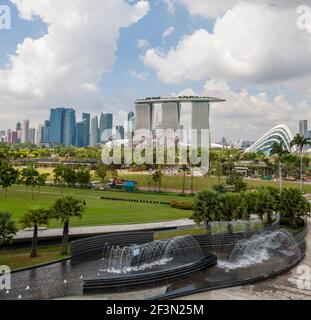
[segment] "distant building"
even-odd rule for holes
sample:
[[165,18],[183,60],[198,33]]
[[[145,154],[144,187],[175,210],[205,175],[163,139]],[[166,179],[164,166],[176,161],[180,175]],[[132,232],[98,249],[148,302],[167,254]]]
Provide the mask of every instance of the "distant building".
[[[135,130],[146,129],[152,131],[159,129],[165,130],[170,129],[175,131],[179,130],[183,130],[190,133],[192,129],[196,129],[196,135],[192,130],[192,134],[189,138],[192,143],[197,141],[197,146],[210,144],[210,137],[205,135],[204,136],[209,141],[202,141],[203,136],[202,133],[203,131],[208,132],[210,128],[209,120],[210,110],[210,103],[223,102],[225,100],[209,97],[189,97],[185,97],[149,98],[137,100],[135,103],[136,104],[135,121]],[[184,139],[184,135],[182,134],[182,139]]]
[[36,145],[41,145],[44,141],[43,142],[44,138],[43,140],[44,136],[44,129],[43,125],[38,125],[36,132],[36,142],[35,140]]
[[63,135],[64,129],[64,125],[65,109],[63,108],[58,108],[54,109],[50,109],[50,119],[49,136],[49,140],[48,142],[52,144],[56,144],[60,145],[64,143]]
[[278,143],[282,142],[286,150],[291,151],[292,151],[290,144],[293,139],[293,136],[289,128],[285,125],[278,125],[266,133],[254,143],[251,147],[246,150],[246,152],[251,152],[255,153],[259,151],[261,151],[268,155],[269,153],[270,155],[271,148],[274,143]]
[[116,126],[117,139],[120,140],[118,139],[124,140],[125,136],[125,131],[124,126]]
[[21,143],[28,143],[29,141],[29,120],[24,120],[22,121],[21,130]]
[[18,135],[17,131],[12,131],[12,144],[16,144],[19,143],[18,140]]
[[29,131],[29,137],[28,141],[32,144],[35,144],[36,134],[36,129],[34,128],[30,128]]
[[[48,143],[52,144],[63,145],[61,144],[68,145],[75,145],[76,139],[76,117],[75,110],[70,108],[57,108],[55,109],[51,109],[50,113],[50,117],[48,133]],[[45,133],[44,141],[47,138]],[[46,124],[44,128],[47,128]]]
[[5,130],[0,130],[0,142],[5,142],[6,134]]
[[74,146],[76,142],[76,115],[75,110],[71,109],[66,109],[64,113],[64,123],[63,140],[63,144],[69,146],[69,145]]
[[99,135],[98,122],[98,118],[97,116],[91,119],[90,137],[90,146],[94,147],[98,145],[99,141]]
[[308,136],[308,121],[306,120],[300,120],[299,123],[299,134],[304,136],[306,139]]
[[113,132],[113,114],[107,113],[109,114],[106,114],[102,113],[100,117],[99,135],[99,139],[101,143],[105,143],[109,141],[111,137]]
[[89,127],[87,118],[77,123],[76,136],[76,146],[79,147],[85,147],[89,146],[89,134],[88,129]]
[[87,127],[86,130],[85,135],[86,133],[86,146],[89,146],[90,144],[90,131],[91,115],[88,113],[83,113],[82,116],[82,120],[85,120],[86,123],[85,123]]
[[132,133],[133,132],[135,131],[135,113],[131,111],[131,112],[128,113],[128,126],[127,131]]
[[43,138],[42,143],[47,144],[48,144],[50,140],[49,137],[50,125],[50,121],[46,120],[45,122],[44,120],[43,131]]
[[6,137],[7,135],[7,139],[6,139],[8,144],[12,144],[13,143],[12,140],[12,131],[13,130],[9,129],[7,131]]

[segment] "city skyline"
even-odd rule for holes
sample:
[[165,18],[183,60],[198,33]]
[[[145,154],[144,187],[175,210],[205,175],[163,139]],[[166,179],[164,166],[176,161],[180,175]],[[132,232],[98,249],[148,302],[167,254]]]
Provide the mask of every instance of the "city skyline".
[[[133,101],[138,97],[159,95],[164,96],[186,94],[221,96],[228,101],[212,109],[210,115],[213,140],[219,140],[224,136],[231,136],[235,141],[247,134],[252,140],[278,123],[285,123],[294,131],[299,120],[311,118],[310,82],[311,60],[311,38],[306,30],[297,27],[299,1],[275,1],[272,7],[269,0],[257,1],[234,0],[227,3],[204,0],[186,0],[132,1],[120,0],[112,1],[108,9],[102,1],[92,0],[97,9],[96,13],[86,0],[78,1],[69,0],[65,9],[60,1],[47,0],[43,6],[33,1],[26,2],[2,0],[2,4],[10,6],[12,13],[12,29],[0,32],[0,100],[0,128],[13,128],[15,119],[32,119],[36,126],[42,122],[49,108],[56,106],[73,106],[79,115],[85,110],[93,115],[112,112],[123,123],[129,111],[133,110]],[[60,23],[64,17],[69,17],[72,10],[77,13],[77,20],[70,18],[67,24]],[[83,21],[82,16],[87,19],[83,25],[75,21]],[[292,68],[294,60],[300,62]],[[68,28],[73,23],[76,28]],[[62,12],[61,18],[56,12]]]

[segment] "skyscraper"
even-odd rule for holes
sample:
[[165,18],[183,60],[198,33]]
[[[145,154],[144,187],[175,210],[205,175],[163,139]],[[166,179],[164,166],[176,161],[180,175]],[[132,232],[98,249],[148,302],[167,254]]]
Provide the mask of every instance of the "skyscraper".
[[21,143],[25,143],[29,142],[29,120],[24,120],[22,121],[21,130]]
[[16,125],[17,141],[16,143],[21,143],[21,134],[22,136],[21,129],[21,124],[19,121]]
[[89,133],[88,129],[89,127],[87,118],[77,123],[76,136],[76,146],[79,147],[85,147],[89,145],[88,140],[89,142]]
[[125,131],[124,126],[116,126],[117,139],[119,139],[124,140],[125,136]]
[[48,143],[50,142],[49,135],[50,125],[50,121],[46,120],[45,122],[44,120],[43,134],[43,138],[42,143]]
[[308,120],[300,120],[299,123],[299,134],[304,136],[306,139],[308,136]]
[[31,144],[35,144],[36,134],[36,129],[34,128],[30,128],[29,131],[29,141]]
[[64,125],[65,109],[63,108],[58,108],[54,109],[51,109],[50,114],[50,118],[49,137],[49,141],[47,142],[54,144],[59,144],[59,145],[64,143],[63,136],[64,129]]
[[100,117],[100,118],[99,139],[101,143],[105,143],[109,141],[111,136],[112,136],[113,126],[113,114],[104,114],[102,113]]
[[97,116],[91,119],[90,139],[90,146],[95,147],[99,142],[99,135],[98,122],[98,118]]
[[36,142],[35,140],[36,145],[39,145],[43,143],[44,141],[43,142],[44,138],[43,140],[44,136],[44,129],[43,125],[38,125],[36,132]]
[[[75,110],[71,109],[61,108],[57,108],[55,109],[51,109],[50,116],[50,120],[48,132],[48,142],[52,144],[56,144],[61,145],[61,144],[68,145],[75,145],[76,141],[76,119]],[[47,128],[47,122],[44,127]]]
[[9,129],[7,131],[7,142],[8,144],[12,144],[13,143],[12,140],[12,131],[13,130]]
[[89,146],[90,144],[90,127],[91,117],[89,113],[83,113],[82,116],[82,120],[85,120],[86,122],[86,127],[87,125],[86,132],[86,142],[85,146]]
[[131,112],[128,113],[128,122],[127,126],[128,125],[127,129],[128,133],[131,133],[131,135],[134,133],[135,129],[135,113],[131,111]]
[[76,142],[76,117],[75,110],[71,109],[65,109],[64,114],[64,123],[63,140],[63,144],[66,145],[70,145],[74,146]]
[[17,131],[13,131],[12,134],[12,144],[17,144],[18,142]]

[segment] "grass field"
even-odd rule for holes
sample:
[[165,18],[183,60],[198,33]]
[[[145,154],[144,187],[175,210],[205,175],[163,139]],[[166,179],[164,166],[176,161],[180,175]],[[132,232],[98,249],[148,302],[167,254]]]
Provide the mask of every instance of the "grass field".
[[[137,203],[116,201],[101,200],[100,196],[123,198],[170,202],[172,200],[178,200],[178,196],[170,196],[140,193],[128,194],[130,193],[75,189],[52,187],[41,187],[40,194],[37,188],[34,194],[34,200],[32,200],[31,191],[22,186],[16,186],[9,189],[8,198],[5,200],[3,190],[0,194],[0,210],[11,211],[17,222],[21,217],[29,208],[38,206],[47,207],[51,206],[55,200],[61,196],[61,191],[65,195],[72,195],[86,201],[86,211],[82,219],[73,219],[70,226],[94,226],[120,224],[134,224],[166,221],[189,218],[191,212],[173,208],[168,205],[164,205]],[[51,220],[50,227],[55,228],[61,227],[60,222]]]
[[[119,172],[119,178],[133,180],[137,182],[139,186],[150,188],[150,190],[157,190],[158,186],[151,182],[151,174],[147,174],[127,173]],[[194,177],[193,184],[194,191],[201,191],[218,184],[218,178],[214,176],[208,178],[204,177]],[[183,176],[162,176],[162,185],[161,187],[163,190],[168,189],[182,189],[183,183]],[[249,189],[255,189],[264,186],[273,186],[278,187],[278,181],[269,181],[246,179],[247,184]],[[40,172],[49,173],[50,175],[49,180],[53,180],[53,170],[50,168],[39,168]],[[283,181],[283,187],[299,187],[299,183],[295,182]],[[186,175],[186,189],[191,190],[191,177]],[[311,184],[304,184],[303,191],[307,193],[311,193]],[[92,178],[93,181],[98,180],[93,171]],[[226,178],[222,177],[220,178],[221,183],[225,183]],[[112,177],[107,176],[107,180]]]
[[[218,178],[213,176],[208,179],[205,177],[194,177],[194,191],[200,191],[205,190],[213,186],[218,184]],[[163,176],[162,181],[162,189],[182,189],[183,181],[183,176]],[[134,180],[141,186],[148,187],[150,182],[150,175],[134,174],[127,174],[119,173],[120,178]],[[250,179],[245,179],[248,185],[248,189],[254,189],[259,188],[263,186],[271,186],[278,187],[278,182],[273,181],[269,181]],[[294,187],[299,188],[299,183],[295,182],[283,181],[283,188]],[[186,180],[186,189],[190,190],[191,186],[191,177],[187,175]],[[306,184],[302,187],[304,192],[311,193],[311,184]],[[223,177],[220,178],[221,183],[225,183],[226,179]],[[153,186],[151,183],[151,188],[153,191]]]
[[61,249],[60,246],[46,246],[42,247],[39,247],[38,253],[38,257],[34,258],[30,258],[30,249],[12,249],[0,251],[0,265],[5,265],[9,266],[13,270],[29,267],[41,264],[59,260],[65,258],[65,256],[61,256],[60,253]]

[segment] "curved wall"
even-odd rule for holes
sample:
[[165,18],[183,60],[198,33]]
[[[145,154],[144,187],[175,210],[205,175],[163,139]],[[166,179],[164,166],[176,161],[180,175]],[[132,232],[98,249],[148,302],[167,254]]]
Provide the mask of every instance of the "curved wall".
[[266,133],[253,144],[250,148],[246,149],[245,153],[246,152],[254,152],[262,151],[266,153],[269,153],[274,142],[278,143],[283,142],[284,146],[287,151],[292,151],[292,149],[289,143],[293,140],[293,136],[289,128],[285,125],[278,125]]

